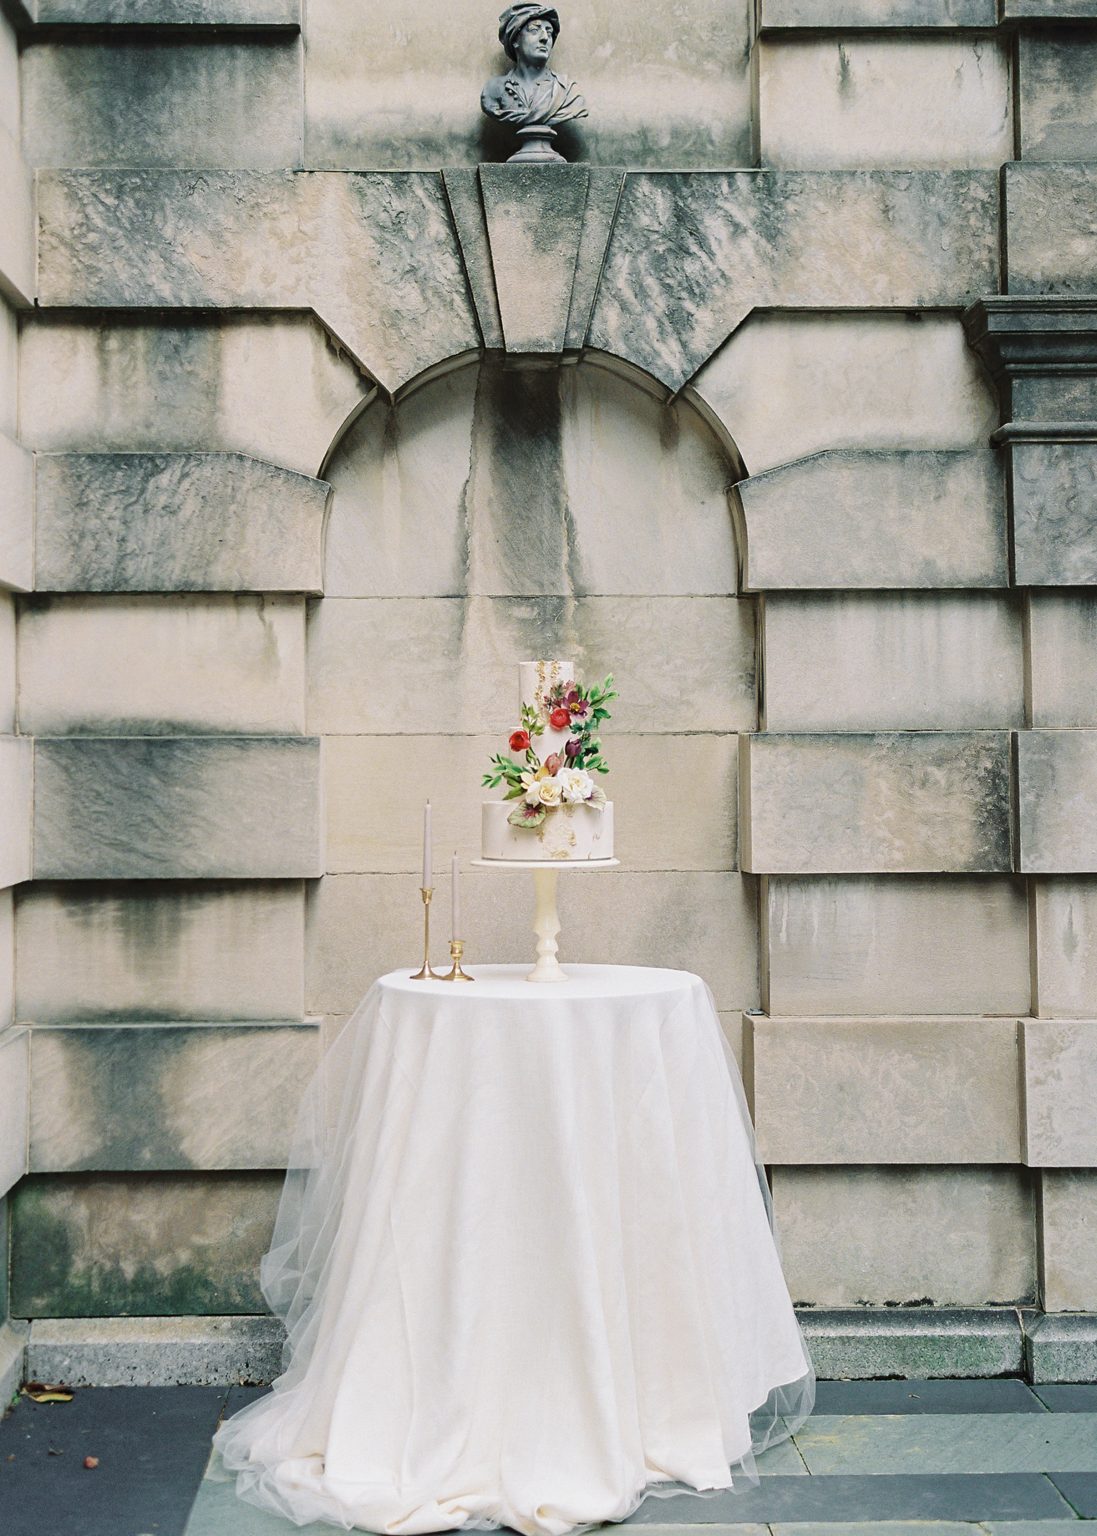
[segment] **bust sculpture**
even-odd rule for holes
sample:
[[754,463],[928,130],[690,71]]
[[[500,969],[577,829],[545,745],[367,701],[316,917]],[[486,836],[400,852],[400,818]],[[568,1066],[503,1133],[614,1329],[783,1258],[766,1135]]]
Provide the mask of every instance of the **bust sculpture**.
[[586,106],[574,83],[550,68],[551,55],[561,28],[557,9],[524,1],[508,6],[500,18],[499,39],[512,65],[507,73],[487,81],[481,96],[481,107],[487,115],[515,127],[522,145],[510,158],[510,162],[562,161],[564,157],[551,147],[557,126],[588,115]]

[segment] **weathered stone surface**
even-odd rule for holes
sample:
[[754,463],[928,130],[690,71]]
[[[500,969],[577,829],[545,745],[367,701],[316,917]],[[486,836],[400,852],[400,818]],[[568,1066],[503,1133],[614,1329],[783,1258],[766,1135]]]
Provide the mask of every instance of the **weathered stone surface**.
[[1084,29],[1020,30],[1018,38],[1018,89],[1020,152],[1023,159],[1042,161],[1097,159],[1097,66],[1092,47],[1092,33]]
[[1089,165],[1082,163],[1011,163],[1003,170],[1007,292],[1011,294],[1090,294],[1093,290],[1093,272],[1097,256],[1097,186]]
[[990,1167],[888,1168],[777,1168],[772,1175],[775,1218],[780,1235],[783,1267],[793,1301],[825,1306],[902,1305],[975,1307],[1033,1302],[1036,1291],[1033,1191],[1026,1170]]
[[[19,318],[14,308],[0,292],[0,432],[14,438],[18,425],[18,404],[17,400],[18,380]],[[0,37],[4,30],[0,25]]]
[[36,879],[256,878],[314,876],[323,871],[320,793],[320,742],[312,738],[171,738],[40,739],[35,752],[34,869]]
[[1015,578],[1018,585],[1097,585],[1097,442],[1020,442],[1010,445]]
[[1045,20],[1057,22],[1097,19],[1097,0],[1000,0],[1002,20]]
[[1085,426],[1097,413],[1097,309],[1091,296],[1005,294],[980,298],[960,317],[971,347],[982,360],[998,391],[1006,424],[994,441],[1079,440],[1092,436]]
[[[660,964],[692,970],[705,977],[721,1010],[729,1011],[758,1006],[756,885],[733,873],[653,873],[621,869],[576,877],[558,894],[561,918],[560,959],[625,964]],[[311,1013],[348,1013],[377,976],[413,960],[422,940],[421,904],[406,875],[329,875],[311,893],[308,915],[307,1009]],[[532,894],[519,872],[471,869],[462,874],[462,905],[467,933],[466,966],[474,974],[476,963],[517,963],[533,957]],[[629,912],[628,923],[606,922],[607,912]]]
[[762,30],[834,28],[912,28],[993,27],[997,21],[996,0],[760,0],[760,23]]
[[0,126],[17,140],[20,132],[19,44],[12,18],[6,13],[0,22]]
[[1097,594],[1073,592],[1031,591],[1028,595],[1029,684],[1031,725],[1046,727],[1097,727]]
[[36,1318],[31,1323],[27,1352],[29,1380],[64,1381],[75,1387],[100,1386],[266,1384],[282,1374],[281,1352],[286,1332],[280,1320],[269,1315],[249,1317],[80,1318],[76,1319]]
[[331,489],[325,483],[235,454],[94,454],[38,455],[36,478],[35,586],[40,590],[96,591],[321,590],[321,550],[323,519]]
[[955,305],[997,287],[995,185],[990,172],[743,172],[691,177],[670,173],[632,175],[626,181],[591,326],[591,344],[637,364],[673,390],[686,383],[754,307],[882,307]]
[[736,489],[742,505],[745,534],[743,585],[746,590],[848,588],[998,587],[1008,585],[1004,490],[999,457],[988,450],[964,451],[824,452],[740,481]]
[[935,36],[900,37],[880,35],[867,40],[849,36],[785,39],[761,47],[759,54],[759,117],[762,165],[786,169],[806,170],[835,168],[928,169],[998,167],[1014,155],[1008,44],[1003,40],[942,34]]
[[1019,732],[1016,740],[1019,841],[1019,869],[1026,873],[1085,873],[1097,871],[1097,730],[1034,730]]
[[470,594],[558,597],[602,595],[735,593],[738,581],[734,531],[726,490],[734,472],[721,443],[691,404],[667,405],[602,367],[551,369],[488,365],[451,372],[396,404],[366,410],[324,473],[336,489],[326,540],[325,592],[338,596],[442,596]]
[[624,177],[616,167],[589,167],[589,182],[582,234],[579,247],[566,339],[566,346],[577,348],[584,345],[589,329],[590,321],[600,282],[608,244],[624,184]]
[[1024,882],[998,878],[937,878],[902,876],[871,879],[770,879],[767,883],[765,930],[768,950],[768,1009],[775,1014],[1025,1014],[1030,1002],[1028,911]]
[[0,589],[0,735],[14,734],[16,727],[16,639],[14,598]]
[[14,890],[10,887],[0,890],[0,1028],[6,1028],[15,1018],[14,1001]]
[[0,125],[0,203],[6,214],[0,225],[0,294],[22,306],[29,306],[35,294],[35,260],[33,175],[21,152],[18,135]]
[[[400,735],[478,729],[507,736],[517,724],[518,697],[513,658],[557,653],[573,660],[580,677],[600,679],[612,670],[619,698],[614,701],[605,743],[625,733],[738,731],[753,729],[756,722],[754,605],[750,601],[716,597],[636,597],[561,599],[423,598],[328,598],[311,608],[308,623],[308,730],[318,733]],[[608,759],[616,769],[620,755]]]
[[825,449],[858,448],[879,450],[985,448],[999,421],[998,402],[955,317],[912,314],[753,314],[698,375],[688,391],[735,442],[751,475]]
[[[884,1308],[803,1309],[799,1317],[819,1379],[855,1380],[894,1377],[922,1380],[937,1377],[989,1378],[1023,1373],[1022,1313],[1012,1308],[929,1308],[918,1306]],[[785,1525],[771,1526],[774,1536],[795,1536]],[[928,1536],[926,1522],[918,1522],[920,1532]]]
[[1067,1382],[1092,1383],[1097,1377],[1097,1316],[1092,1313],[1080,1315],[1040,1314],[1033,1323],[1026,1339],[1026,1372],[1033,1382]]
[[372,387],[313,317],[304,314],[162,317],[153,323],[134,316],[91,319],[38,311],[22,331],[20,355],[20,423],[23,440],[38,451],[61,452],[91,448],[98,452],[237,452],[306,474],[316,474],[348,417],[354,415]]
[[0,806],[4,807],[0,820],[0,889],[31,878],[32,768],[32,742],[27,738],[0,735]]
[[157,1020],[300,1020],[304,1010],[304,891],[300,881],[213,883],[144,882],[140,885],[34,883],[19,890],[17,908],[17,1017],[34,1022]]
[[1097,1168],[1097,1125],[1093,1112],[1093,1084],[1097,1077],[1097,1022],[1090,1020],[1027,1019],[1022,1022],[1025,1120],[1025,1163],[1036,1168]]
[[[452,847],[464,858],[479,857],[481,842],[481,802],[501,799],[502,790],[476,789],[493,752],[507,752],[506,736],[383,736],[332,736],[325,742],[324,797],[327,819],[327,871],[341,873],[414,872],[420,865],[414,826],[421,805],[428,797]],[[736,737],[728,735],[634,736],[615,734],[610,774],[600,783],[614,803],[616,855],[629,870],[729,870],[736,865]],[[650,817],[652,766],[657,761],[662,811],[658,819]],[[437,771],[440,762],[447,764],[444,777]]]
[[6,434],[0,433],[0,587],[27,591],[33,584],[32,546],[33,536],[33,456]]
[[0,1195],[4,1194],[22,1178],[27,1169],[28,1082],[29,1076],[29,1031],[16,1025],[0,1029]]
[[54,24],[149,26],[166,26],[299,27],[301,18],[300,0],[151,0],[75,0],[33,0],[36,18],[40,22]]
[[38,173],[39,299],[45,305],[89,305],[116,308],[163,306],[251,308],[314,307],[356,358],[389,390],[395,390],[432,364],[477,347],[478,337],[439,174],[404,172],[318,173],[218,171],[114,170]]
[[187,596],[81,596],[25,599],[21,605],[19,629],[20,729],[31,735],[170,735],[208,733],[294,734],[304,732],[305,631],[303,599],[295,597]]
[[[25,1380],[44,1378],[32,1378],[25,1369],[26,1345],[30,1326],[23,1322],[14,1322],[10,1319],[0,1324],[0,1398],[8,1404]],[[0,1200],[0,1217],[5,1217],[4,1204]]]
[[1041,1175],[1042,1195],[1040,1204],[1043,1302],[1047,1313],[1066,1311],[1097,1312],[1097,1172],[1088,1168],[1047,1171]]
[[475,167],[447,166],[441,172],[452,221],[458,238],[477,321],[485,347],[489,349],[502,349],[504,344],[501,317],[478,173]]
[[765,714],[767,731],[949,730],[1019,726],[1025,723],[1021,611],[1006,595],[962,594],[768,595],[764,602]]
[[[300,1093],[316,1066],[319,1030],[314,1023],[292,1027],[264,1025],[192,1025],[143,1023],[119,1026],[37,1026],[32,1030],[28,1167],[32,1172],[215,1169],[285,1169]],[[241,1085],[246,1084],[251,1113],[241,1113]]]
[[[457,0],[443,8],[399,7],[383,12],[336,0],[309,0],[306,71],[309,156],[313,164],[334,167],[473,165],[504,160],[514,149],[514,135],[480,114],[477,98],[481,83],[507,66],[497,42],[497,7],[485,9],[477,0]],[[612,166],[663,164],[704,167],[750,164],[750,77],[751,7],[747,0],[682,0],[673,10],[651,9],[640,28],[627,0],[610,0],[597,6],[572,6],[562,14],[563,30],[553,54],[554,67],[578,79],[592,115],[564,130],[559,143],[567,159]],[[622,63],[622,45],[627,37],[628,64]]]
[[772,1017],[748,1019],[753,1039],[755,1124],[761,1154],[766,1164],[887,1164],[1014,1163],[1020,1160],[1021,1118],[1018,1046],[1019,1021],[1013,1019],[914,1018],[892,1019],[797,1019]]
[[752,873],[992,872],[1010,869],[1010,796],[1007,734],[990,731],[978,733],[911,733],[745,737],[741,746],[741,865]]
[[1072,1017],[1092,1018],[1097,1011],[1097,880],[1083,876],[1070,878],[1050,878],[1032,880],[1034,988],[1033,1013],[1052,1018]]
[[17,1317],[89,1317],[259,1313],[265,1308],[258,1284],[258,1261],[268,1246],[283,1175],[272,1172],[234,1175],[143,1174],[82,1176],[37,1175],[24,1180],[12,1196],[11,1311]]
[[270,169],[300,165],[303,151],[302,46],[299,37],[273,35],[260,40],[221,37],[192,44],[175,36],[150,43],[147,39],[87,37],[40,41],[32,35],[22,54],[24,152],[32,165],[42,167],[164,166]]
[[588,169],[582,165],[526,166],[482,165],[478,172],[489,238],[492,264],[506,349],[515,353],[559,353],[564,345],[588,190]]

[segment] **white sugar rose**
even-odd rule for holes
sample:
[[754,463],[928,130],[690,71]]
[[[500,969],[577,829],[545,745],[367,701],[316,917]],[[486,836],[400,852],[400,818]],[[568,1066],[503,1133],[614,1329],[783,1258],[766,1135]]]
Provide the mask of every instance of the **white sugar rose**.
[[559,805],[562,799],[562,788],[559,776],[542,779],[538,785],[540,803],[548,808]]
[[592,778],[585,770],[571,769],[562,769],[557,776],[564,800],[569,803],[579,803],[587,801],[593,792],[594,786]]

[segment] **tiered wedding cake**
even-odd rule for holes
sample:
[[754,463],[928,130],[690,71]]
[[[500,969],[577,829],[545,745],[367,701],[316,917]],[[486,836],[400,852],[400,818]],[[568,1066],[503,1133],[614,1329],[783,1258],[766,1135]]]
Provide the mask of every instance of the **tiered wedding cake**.
[[545,862],[613,859],[613,807],[594,777],[607,772],[596,732],[608,717],[607,701],[616,697],[610,676],[604,684],[585,687],[575,684],[572,662],[552,660],[520,663],[520,726],[509,737],[510,756],[496,755],[482,781],[488,787],[507,786],[504,800],[482,803],[482,858],[494,860]]

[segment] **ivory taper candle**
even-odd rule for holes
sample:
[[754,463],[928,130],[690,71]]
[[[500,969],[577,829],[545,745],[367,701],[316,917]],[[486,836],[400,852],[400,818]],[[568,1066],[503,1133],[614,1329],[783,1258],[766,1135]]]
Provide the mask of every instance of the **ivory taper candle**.
[[424,808],[423,833],[423,856],[422,889],[430,889],[432,885],[432,841],[431,804],[428,798]]
[[451,877],[452,893],[451,897],[452,915],[452,930],[451,937],[455,940],[461,937],[459,893],[459,875],[458,854],[454,852],[451,863]]

